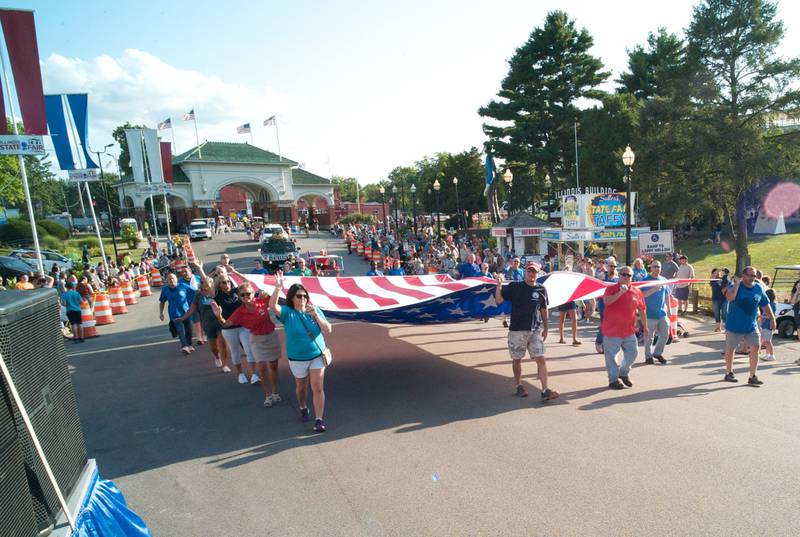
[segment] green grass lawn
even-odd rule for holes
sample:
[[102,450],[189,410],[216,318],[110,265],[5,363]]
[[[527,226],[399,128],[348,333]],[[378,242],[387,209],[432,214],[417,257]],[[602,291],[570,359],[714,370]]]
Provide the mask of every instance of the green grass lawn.
[[[800,226],[795,226],[787,229],[787,233],[780,235],[750,235],[749,250],[753,265],[772,279],[775,265],[800,264]],[[721,245],[709,244],[703,245],[702,240],[708,235],[706,234],[675,243],[676,250],[688,256],[690,264],[694,266],[697,278],[709,277],[712,268],[725,268],[734,269],[736,260],[733,239],[727,235],[722,237],[723,243],[728,243],[729,247],[728,251]],[[702,296],[711,292],[700,286]]]

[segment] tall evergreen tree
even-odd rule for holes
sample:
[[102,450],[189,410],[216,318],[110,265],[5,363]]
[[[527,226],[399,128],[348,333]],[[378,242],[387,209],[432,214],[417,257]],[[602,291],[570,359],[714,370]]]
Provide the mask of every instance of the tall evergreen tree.
[[501,124],[484,124],[484,132],[489,138],[489,145],[496,156],[506,160],[514,172],[514,206],[528,206],[547,173],[555,183],[573,177],[575,157],[572,133],[573,123],[580,114],[575,103],[580,99],[599,99],[603,93],[596,88],[610,75],[603,70],[602,61],[589,53],[594,41],[586,29],[579,30],[563,11],[554,11],[548,14],[542,27],[534,29],[526,43],[519,47],[509,61],[509,72],[502,82],[498,98],[479,110],[481,116],[495,120]]
[[783,23],[776,19],[777,5],[767,0],[706,0],[695,8],[688,32],[688,49],[689,61],[699,75],[698,79],[706,90],[699,96],[695,119],[703,123],[705,138],[696,140],[707,153],[704,173],[718,185],[716,199],[731,226],[736,243],[737,273],[750,262],[748,247],[748,234],[743,201],[748,190],[762,177],[797,172],[800,156],[800,134],[771,128],[772,120],[787,114],[796,114],[800,106],[800,91],[795,89],[800,76],[800,59],[783,60],[777,56],[776,49],[784,35]]

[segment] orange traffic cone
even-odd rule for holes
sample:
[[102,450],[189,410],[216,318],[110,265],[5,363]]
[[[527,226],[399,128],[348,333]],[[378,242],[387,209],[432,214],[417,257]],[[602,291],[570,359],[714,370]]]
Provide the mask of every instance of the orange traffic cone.
[[97,336],[96,323],[93,318],[93,316],[89,302],[84,300],[81,304],[81,325],[84,339]]
[[113,287],[108,289],[111,306],[112,313],[115,315],[124,314],[128,312],[124,299],[123,292],[120,287]]
[[146,275],[140,275],[136,279],[140,297],[151,296],[152,294],[147,279]]
[[95,307],[94,311],[95,317],[95,321],[97,325],[105,325],[114,323],[113,315],[109,299],[106,293],[95,293]]
[[154,267],[150,269],[151,287],[163,287],[163,282],[160,271]]
[[122,287],[124,299],[126,305],[133,305],[138,303],[134,290],[130,281],[124,280],[122,283]]
[[367,260],[371,260],[372,256],[372,249],[371,245],[366,245],[364,250],[364,259]]

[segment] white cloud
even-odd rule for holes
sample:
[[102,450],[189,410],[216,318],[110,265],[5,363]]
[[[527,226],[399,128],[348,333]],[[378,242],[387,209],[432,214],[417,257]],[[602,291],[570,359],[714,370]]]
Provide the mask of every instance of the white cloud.
[[[84,92],[89,94],[90,146],[100,147],[110,142],[113,129],[127,121],[154,127],[168,116],[172,118],[178,151],[183,151],[195,145],[194,124],[182,120],[183,114],[193,108],[197,113],[200,141],[206,140],[250,142],[250,137],[236,134],[236,126],[249,122],[253,128],[256,145],[276,152],[274,129],[262,127],[262,121],[277,112],[279,121],[296,117],[304,107],[302,99],[287,95],[268,87],[255,87],[227,82],[216,76],[173,66],[145,51],[128,48],[118,59],[104,54],[91,59],[69,58],[53,53],[42,62],[45,91],[49,93],[73,93]],[[288,121],[282,130],[282,150],[290,159],[312,161],[315,157],[306,153],[313,149],[291,141],[296,126],[294,121]],[[171,141],[172,132],[162,131],[165,141]]]

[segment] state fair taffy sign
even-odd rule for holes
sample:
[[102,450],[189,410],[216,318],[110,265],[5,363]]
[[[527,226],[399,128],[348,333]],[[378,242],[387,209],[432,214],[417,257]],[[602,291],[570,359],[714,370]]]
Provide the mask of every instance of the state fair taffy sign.
[[[587,196],[585,214],[587,219],[586,224],[587,228],[621,227],[625,225],[626,219],[626,201],[627,197],[625,193],[614,192],[591,195]],[[632,199],[635,204],[635,193],[632,193]],[[635,216],[632,220],[631,225],[635,225]]]

